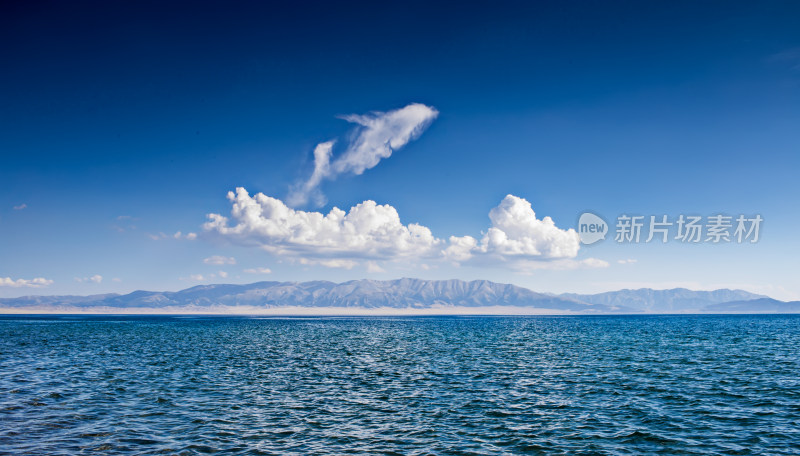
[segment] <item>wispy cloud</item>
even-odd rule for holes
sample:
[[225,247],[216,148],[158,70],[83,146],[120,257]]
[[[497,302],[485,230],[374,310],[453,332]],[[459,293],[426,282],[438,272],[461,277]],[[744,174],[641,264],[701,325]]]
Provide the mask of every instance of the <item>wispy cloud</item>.
[[13,207],[14,210],[23,210],[27,208],[27,204],[26,203],[22,203],[22,204],[14,206]]
[[97,274],[90,277],[80,278],[76,277],[75,280],[76,282],[83,283],[90,282],[99,284],[103,281],[103,277],[101,275]]
[[185,234],[185,235],[178,231],[173,236],[174,239],[178,239],[195,240],[197,236],[196,233],[190,232]]
[[116,223],[112,224],[111,227],[118,232],[123,233],[130,230],[136,230],[137,226],[133,222],[139,219],[133,216],[125,215],[120,215],[115,218]]
[[174,239],[179,240],[183,239],[188,240],[194,240],[198,237],[196,233],[191,232],[184,234],[180,231],[178,231],[172,235],[165,234],[164,232],[160,232],[156,234],[147,234],[148,238],[152,240],[163,240],[171,238]]
[[393,153],[421,135],[430,124],[438,115],[438,110],[416,102],[403,108],[386,112],[375,112],[364,115],[347,115],[340,118],[357,125],[350,135],[344,150],[339,156],[333,159],[333,150],[336,140],[324,142],[317,145],[314,151],[314,168],[312,174],[306,181],[295,184],[291,189],[287,199],[288,206],[295,207],[307,204],[311,199],[319,207],[325,203],[324,195],[318,189],[323,180],[333,180],[343,174],[360,175],[366,170],[375,167],[382,159],[390,157]]
[[228,257],[217,255],[216,255],[203,259],[203,263],[211,265],[235,265],[237,260],[233,257]]
[[787,66],[792,72],[800,73],[800,47],[793,48],[787,49],[769,56],[768,61],[774,63]]
[[251,274],[269,274],[273,272],[270,268],[262,267],[258,267],[256,268],[248,268],[243,270],[243,272]]
[[297,260],[300,264],[314,266],[321,266],[329,268],[335,268],[351,270],[359,264],[357,261],[345,258],[323,259],[318,259],[300,258]]
[[37,288],[45,287],[51,285],[55,281],[40,277],[32,279],[18,279],[14,280],[9,277],[0,277],[0,287],[11,287],[18,288],[22,287]]
[[181,277],[178,279],[184,281],[205,282],[210,281],[215,279],[218,277],[223,279],[227,278],[229,274],[225,271],[218,271],[217,273],[199,274],[191,274],[187,277]]

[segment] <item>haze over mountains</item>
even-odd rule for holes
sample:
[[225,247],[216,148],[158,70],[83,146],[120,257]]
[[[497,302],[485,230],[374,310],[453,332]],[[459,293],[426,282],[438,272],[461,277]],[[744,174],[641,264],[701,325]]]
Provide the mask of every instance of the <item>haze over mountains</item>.
[[[721,311],[726,308],[726,304],[730,302],[738,302],[742,303],[768,297],[740,290],[720,289],[712,291],[697,291],[681,288],[662,290],[657,290],[647,288],[633,290],[627,289],[590,295],[586,295],[566,293],[559,296],[599,305],[629,308],[640,312],[659,313],[671,313],[698,312],[707,311],[715,306]],[[748,306],[749,311],[755,311]]]
[[0,299],[0,313],[174,313],[243,314],[393,314],[610,314],[633,313],[800,313],[800,302],[784,302],[740,290],[691,291],[686,289],[654,290],[650,289],[626,290],[587,295],[570,293],[559,295],[540,293],[514,285],[484,281],[403,279],[394,280],[355,280],[338,284],[326,281],[294,282],[259,282],[245,285],[223,284],[198,286],[175,292],[136,291],[128,294],[109,294],[86,296],[34,296]]

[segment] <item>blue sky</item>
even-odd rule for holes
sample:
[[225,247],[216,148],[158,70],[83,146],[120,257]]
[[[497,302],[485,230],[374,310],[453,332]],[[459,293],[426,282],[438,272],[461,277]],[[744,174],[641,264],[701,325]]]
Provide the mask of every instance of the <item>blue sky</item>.
[[[1,14],[0,90],[0,298],[32,294],[86,294],[140,290],[175,290],[203,283],[403,277],[485,279],[519,284],[540,291],[594,292],[627,287],[742,288],[786,299],[798,299],[797,172],[800,167],[800,6],[795,2],[672,2],[659,5],[634,2],[549,4],[530,2],[451,6],[425,3],[275,6],[202,2],[75,3],[3,4]],[[584,210],[596,213],[613,225],[618,215],[760,214],[764,219],[758,244],[618,244],[611,239],[581,247],[566,234]],[[268,234],[269,217],[246,223],[233,217],[228,192],[240,187],[292,206],[291,218],[275,225],[294,234]],[[309,229],[308,213],[345,210],[366,201],[378,203],[356,219]],[[291,197],[313,175],[315,147],[332,140],[329,169],[302,202]],[[386,154],[382,141],[391,138],[397,145],[371,167],[356,166],[356,154]],[[414,238],[413,246],[403,242],[410,223],[428,229],[432,239]],[[227,217],[224,228],[204,226],[209,213]],[[378,221],[389,231],[348,232]],[[540,230],[543,217],[551,216],[556,228]],[[475,240],[471,248],[450,238]],[[397,212],[399,225],[381,205]]]

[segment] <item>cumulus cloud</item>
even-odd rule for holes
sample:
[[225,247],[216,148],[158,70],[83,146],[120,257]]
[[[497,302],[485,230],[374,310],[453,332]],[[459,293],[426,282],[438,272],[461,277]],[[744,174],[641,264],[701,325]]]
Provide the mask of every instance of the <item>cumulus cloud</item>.
[[470,236],[464,236],[460,237],[454,236],[449,237],[449,245],[443,252],[445,257],[449,260],[455,263],[462,263],[472,258],[474,252],[479,250],[477,240]]
[[272,272],[271,269],[264,267],[259,267],[255,268],[250,268],[244,269],[244,271],[243,272],[251,274],[269,274]]
[[228,277],[228,273],[225,271],[218,271],[218,275],[222,278],[226,278]]
[[538,218],[527,200],[509,194],[489,214],[491,225],[480,240],[470,236],[451,236],[447,241],[435,237],[429,228],[415,223],[403,224],[395,208],[367,200],[345,211],[335,207],[328,213],[292,209],[278,199],[259,193],[252,196],[243,188],[237,188],[235,192],[229,192],[228,197],[233,206],[230,218],[217,214],[209,214],[204,230],[241,245],[254,246],[298,264],[350,269],[365,262],[368,272],[383,272],[377,261],[420,260],[446,260],[455,264],[502,265],[514,270],[561,269],[580,267],[606,267],[609,263],[595,259],[576,260],[580,245],[578,236],[574,229],[559,229],[550,217]]
[[75,281],[82,283],[89,282],[96,283],[98,284],[102,282],[103,278],[101,275],[97,274],[90,277],[81,278],[75,277]]
[[491,225],[479,241],[471,236],[450,236],[448,246],[443,252],[445,258],[455,264],[469,264],[493,266],[500,265],[521,272],[528,272],[541,269],[564,269],[608,267],[608,262],[592,258],[580,260],[575,259],[580,247],[579,235],[571,228],[566,230],[558,228],[550,217],[537,218],[536,214],[527,200],[508,194],[498,206],[492,209],[489,214]]
[[204,264],[215,265],[235,265],[236,261],[234,257],[229,257],[214,255],[203,260]]
[[511,195],[507,195],[498,206],[492,209],[489,214],[492,224],[475,250],[479,253],[509,258],[548,260],[568,258],[573,258],[577,255],[580,245],[578,233],[573,229],[563,230],[557,227],[552,219],[548,215],[539,221],[528,200]]
[[344,174],[360,175],[366,170],[375,167],[382,159],[390,157],[393,152],[403,147],[411,141],[419,137],[438,115],[438,110],[423,104],[413,103],[403,108],[386,112],[375,112],[364,115],[347,115],[340,118],[357,125],[351,135],[345,149],[338,157],[332,160],[333,148],[336,141],[329,141],[318,144],[314,151],[314,169],[309,179],[293,186],[286,202],[293,207],[304,205],[312,198],[318,207],[326,202],[318,187],[324,179],[333,180]]
[[219,214],[208,214],[209,221],[203,225],[206,231],[220,235],[238,244],[256,246],[274,254],[296,258],[303,264],[319,264],[324,266],[349,268],[355,265],[354,259],[393,259],[434,255],[442,242],[434,237],[428,228],[415,223],[404,225],[394,207],[367,200],[353,207],[347,212],[335,207],[327,214],[291,209],[280,200],[259,193],[251,197],[244,188],[237,188],[235,193],[229,191],[228,198],[232,203],[231,220]]
[[48,286],[52,284],[54,280],[47,279],[40,277],[32,279],[18,279],[14,280],[9,277],[0,277],[0,286],[5,287],[10,287],[19,288],[24,287],[35,288],[39,288]]
[[491,225],[480,241],[470,236],[450,237],[448,246],[444,252],[446,258],[453,262],[460,263],[476,258],[499,260],[505,262],[513,260],[524,261],[528,260],[543,261],[570,259],[576,256],[580,247],[579,238],[574,229],[565,230],[558,228],[550,217],[538,218],[527,200],[508,194],[498,206],[492,209],[489,214]]

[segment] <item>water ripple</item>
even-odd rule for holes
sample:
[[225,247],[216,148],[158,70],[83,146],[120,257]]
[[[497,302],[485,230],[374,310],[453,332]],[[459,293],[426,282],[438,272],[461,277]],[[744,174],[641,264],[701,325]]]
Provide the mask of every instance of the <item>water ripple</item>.
[[380,318],[285,319],[130,317],[0,317],[0,454],[171,454],[292,455],[320,454],[475,455],[516,454],[721,454],[799,454],[800,444],[800,316],[641,316],[633,317]]

